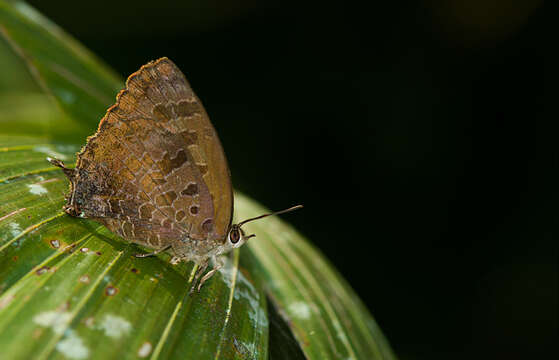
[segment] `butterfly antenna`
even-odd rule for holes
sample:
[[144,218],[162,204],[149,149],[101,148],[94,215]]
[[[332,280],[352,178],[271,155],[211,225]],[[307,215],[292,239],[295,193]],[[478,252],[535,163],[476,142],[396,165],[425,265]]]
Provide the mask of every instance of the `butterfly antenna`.
[[279,211],[261,215],[259,216],[247,219],[239,223],[238,224],[239,227],[249,222],[267,217],[269,216],[278,215],[294,211],[303,208],[303,205],[295,205],[297,206],[290,207],[290,208]]

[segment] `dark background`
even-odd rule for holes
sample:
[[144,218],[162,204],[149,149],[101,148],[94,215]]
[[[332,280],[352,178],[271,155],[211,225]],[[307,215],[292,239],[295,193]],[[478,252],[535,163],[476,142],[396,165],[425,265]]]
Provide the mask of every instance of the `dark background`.
[[458,0],[391,2],[366,6],[358,2],[260,1],[253,0],[137,1],[88,2],[35,0],[30,3],[92,50],[125,77],[150,60],[166,55],[178,64],[205,105],[225,147],[236,187],[274,210],[303,202],[305,210],[285,217],[322,250],[361,296],[401,359],[535,358],[545,353],[557,339],[557,246],[550,227],[557,214],[553,196],[557,185],[556,118],[550,116],[545,59],[558,44],[549,35],[550,16],[540,0]]

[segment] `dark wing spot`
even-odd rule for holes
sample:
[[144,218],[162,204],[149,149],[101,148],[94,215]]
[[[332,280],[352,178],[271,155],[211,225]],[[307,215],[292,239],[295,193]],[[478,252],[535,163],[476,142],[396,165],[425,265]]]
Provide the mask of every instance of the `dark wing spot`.
[[190,102],[186,100],[180,100],[174,107],[175,111],[179,116],[188,117],[192,116],[196,114],[200,111],[200,105],[195,101]]
[[171,165],[172,169],[176,169],[183,165],[183,164],[187,162],[187,157],[185,151],[182,149],[181,149],[174,158],[171,159]]
[[173,191],[168,191],[166,194],[168,198],[169,198],[171,203],[174,202],[174,201],[177,197],[176,193]]
[[175,219],[180,222],[186,215],[184,211],[181,210],[177,212],[175,216]]
[[197,194],[198,194],[198,185],[195,183],[190,183],[185,189],[181,191],[181,195],[186,196],[193,196]]
[[198,137],[196,131],[192,130],[187,130],[189,131],[184,131],[180,133],[185,141],[186,145],[186,146],[193,145],[197,143]]
[[110,198],[108,201],[110,206],[111,212],[114,214],[121,214],[122,212],[121,208],[120,207],[119,200],[114,198]]
[[199,170],[201,175],[204,176],[208,171],[208,166],[204,164],[197,164],[197,166]]
[[164,104],[159,104],[155,105],[152,111],[152,113],[157,121],[166,122],[170,119],[174,117],[170,108],[169,108]]
[[204,231],[208,233],[212,231],[213,227],[213,219],[209,218],[205,220],[204,221],[201,226],[202,226],[203,231]]
[[186,153],[182,148],[173,159],[167,152],[164,157],[158,164],[162,170],[163,174],[170,174],[174,170],[180,167],[188,161]]
[[194,206],[191,206],[189,210],[192,215],[197,215],[199,212],[199,207],[196,205],[192,205]]
[[159,206],[172,205],[173,201],[178,197],[174,191],[168,191],[167,193],[161,194],[156,197],[156,204]]

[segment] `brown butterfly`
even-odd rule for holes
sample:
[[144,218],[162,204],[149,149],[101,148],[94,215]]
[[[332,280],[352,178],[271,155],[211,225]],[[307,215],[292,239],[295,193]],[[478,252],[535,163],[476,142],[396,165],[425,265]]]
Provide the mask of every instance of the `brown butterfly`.
[[248,222],[268,216],[288,212],[303,207],[299,205],[285,210],[248,219],[232,225],[233,205],[233,193],[229,170],[222,146],[205,110],[183,74],[173,62],[165,57],[143,66],[128,78],[125,89],[117,95],[116,104],[110,107],[101,121],[97,132],[87,139],[87,143],[77,155],[77,163],[74,169],[66,168],[61,160],[47,158],[51,163],[61,168],[70,181],[70,189],[64,211],[70,215],[92,219],[101,223],[126,240],[156,250],[150,254],[136,255],[140,257],[150,256],[169,250],[173,256],[171,263],[175,264],[181,261],[193,261],[199,265],[195,279],[195,283],[207,267],[210,259],[214,260],[214,268],[201,278],[197,289],[223,265],[216,257],[240,246],[255,235],[246,235],[241,227]]

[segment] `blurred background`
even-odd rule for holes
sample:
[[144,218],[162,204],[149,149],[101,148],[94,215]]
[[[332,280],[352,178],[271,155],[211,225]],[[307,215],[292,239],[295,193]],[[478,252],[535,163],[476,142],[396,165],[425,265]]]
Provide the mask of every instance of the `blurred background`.
[[[549,352],[557,340],[558,251],[551,224],[557,221],[555,179],[557,173],[556,122],[551,116],[545,59],[556,44],[549,39],[550,15],[541,0],[455,0],[365,3],[343,2],[224,0],[79,2],[64,0],[53,2],[31,0],[32,5],[84,44],[124,77],[152,59],[167,55],[182,69],[206,107],[227,152],[235,187],[274,210],[303,202],[305,210],[285,216],[331,260],[370,309],[400,359],[526,359]],[[0,87],[11,88],[10,74],[3,74]]]

